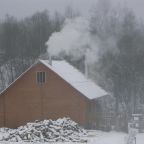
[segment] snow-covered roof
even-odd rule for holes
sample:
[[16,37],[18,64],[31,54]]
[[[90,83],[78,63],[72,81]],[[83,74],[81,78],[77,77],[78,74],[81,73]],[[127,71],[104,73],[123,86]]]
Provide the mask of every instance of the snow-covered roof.
[[67,82],[73,87],[80,92],[89,99],[93,99],[101,97],[107,95],[107,92],[105,91],[99,86],[89,79],[83,74],[78,70],[70,64],[67,62],[63,60],[59,61],[54,60],[52,61],[52,65],[50,65],[48,60],[40,60],[41,64],[42,63],[53,71],[57,74]]

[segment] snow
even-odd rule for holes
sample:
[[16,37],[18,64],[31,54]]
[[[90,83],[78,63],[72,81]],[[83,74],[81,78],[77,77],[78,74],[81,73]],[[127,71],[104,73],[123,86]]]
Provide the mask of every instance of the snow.
[[69,118],[63,118],[55,121],[51,120],[37,121],[29,123],[26,124],[26,125],[18,127],[17,129],[1,128],[0,127],[0,132],[4,135],[1,135],[0,140],[0,141],[19,142],[54,142],[52,143],[59,142],[87,142],[87,138],[83,138],[87,135],[86,130],[85,130],[79,126],[76,122],[73,121]]
[[[127,144],[128,134],[120,132],[114,132],[116,131],[107,132],[97,131],[93,130],[95,131],[89,131],[89,133],[88,144]],[[136,144],[144,144],[144,133],[138,133],[136,136],[136,140]],[[131,144],[135,144],[135,143],[131,143]]]
[[62,78],[66,81],[72,86],[80,92],[85,96],[90,99],[94,99],[99,97],[107,95],[107,92],[105,91],[100,87],[90,80],[91,79],[86,78],[86,76],[79,71],[67,62],[63,60],[59,61],[54,60],[52,61],[52,65],[50,65],[48,60],[40,60],[41,64],[42,63],[56,73]]
[[138,142],[135,144],[143,144],[144,142],[144,133],[139,133],[141,134],[137,134],[136,138],[136,142]]
[[92,137],[90,138],[89,139],[89,143],[92,144],[96,143],[97,144],[125,144],[125,140],[126,134],[122,133],[114,132],[108,132],[110,133],[106,132],[98,131],[92,131],[94,132],[90,132],[92,133]]
[[[88,138],[88,144],[126,144],[126,140],[125,142],[127,135],[127,134],[119,132],[111,131],[113,132],[105,132],[93,130],[94,131],[88,131],[88,135],[87,140]],[[44,143],[38,142],[36,142],[38,143],[34,142],[35,143],[31,142],[0,142],[0,144],[51,144],[47,142]],[[139,133],[141,134],[137,134],[136,140],[136,144],[144,144],[144,133]],[[55,143],[58,144],[75,144],[71,142],[57,142],[59,143]],[[2,135],[1,133],[0,135]]]

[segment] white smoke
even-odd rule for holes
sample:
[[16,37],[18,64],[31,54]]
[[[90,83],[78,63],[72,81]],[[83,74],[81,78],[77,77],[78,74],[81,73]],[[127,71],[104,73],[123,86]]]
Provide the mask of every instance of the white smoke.
[[71,55],[74,59],[78,59],[85,55],[87,59],[88,62],[94,62],[97,58],[98,45],[95,40],[92,39],[89,32],[89,22],[86,18],[80,17],[78,17],[74,19],[67,19],[61,31],[53,33],[52,35],[47,42],[48,49],[48,53],[53,56],[57,56],[61,53],[63,52],[67,55]]
[[88,63],[93,63],[98,61],[99,57],[101,57],[105,52],[110,51],[116,52],[115,49],[117,46],[115,38],[110,36],[106,39],[105,40],[105,41],[98,38],[96,35],[94,36],[90,33],[89,28],[89,20],[83,17],[79,17],[72,19],[68,19],[66,20],[64,25],[60,32],[57,32],[53,33],[47,42],[48,50],[47,50],[50,55],[54,56],[58,56],[63,53],[71,57],[76,60],[82,58],[80,57],[86,56],[86,59]]

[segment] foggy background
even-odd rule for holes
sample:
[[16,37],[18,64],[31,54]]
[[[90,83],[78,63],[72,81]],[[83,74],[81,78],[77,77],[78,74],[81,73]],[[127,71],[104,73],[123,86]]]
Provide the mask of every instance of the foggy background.
[[[72,7],[76,10],[77,10],[84,15],[87,15],[87,17],[90,10],[90,7],[94,5],[92,4],[96,4],[97,0],[0,0],[0,18],[4,18],[5,15],[8,14],[12,15],[18,18],[20,18],[28,16],[33,14],[37,11],[41,11],[47,9],[52,13],[53,13],[56,11],[63,13],[65,8],[66,7],[70,5]],[[138,17],[140,17],[144,19],[144,14],[143,16],[144,10],[143,8],[144,2],[143,0],[111,0],[114,5],[119,5],[126,6],[132,9]]]
[[[0,90],[4,89],[11,83],[38,59],[48,59],[50,55],[55,59],[59,60],[64,59],[74,66],[80,71],[84,73],[87,67],[87,77],[91,79],[109,93],[113,97],[106,99],[104,98],[102,102],[99,106],[101,113],[112,113],[113,117],[111,117],[113,123],[117,128],[119,130],[126,131],[129,122],[133,113],[144,113],[144,52],[144,31],[143,14],[143,0],[120,1],[112,0],[112,3],[108,0],[99,0],[98,2],[95,0],[49,0],[0,0]],[[103,114],[100,120],[104,119]]]

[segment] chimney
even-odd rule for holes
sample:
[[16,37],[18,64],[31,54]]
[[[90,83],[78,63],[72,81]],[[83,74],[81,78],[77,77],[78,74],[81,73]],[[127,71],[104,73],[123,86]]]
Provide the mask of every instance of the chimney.
[[52,65],[52,58],[50,54],[49,53],[48,59],[49,57],[49,64]]
[[88,76],[88,65],[86,55],[85,53],[84,60],[84,73],[87,78]]

